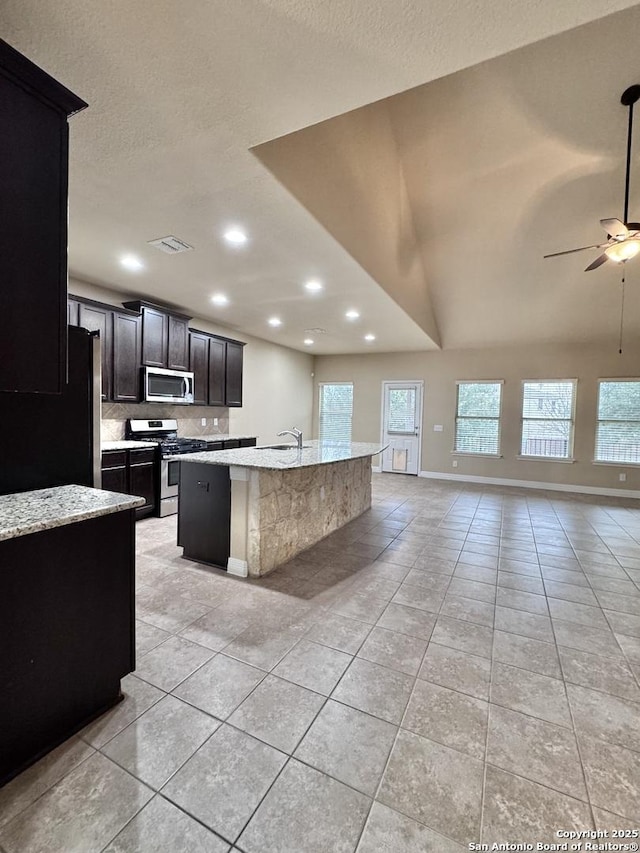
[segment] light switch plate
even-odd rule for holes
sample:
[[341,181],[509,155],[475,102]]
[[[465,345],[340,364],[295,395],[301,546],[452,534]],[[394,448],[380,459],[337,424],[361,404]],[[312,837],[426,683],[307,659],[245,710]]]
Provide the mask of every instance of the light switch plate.
[[619,473],[619,481],[622,482],[626,482],[627,477],[626,473]]
[[433,431],[436,432],[443,432],[443,425],[435,424],[433,426]]
[[203,427],[206,426],[206,422],[207,422],[205,417],[201,418],[201,424]]
[[214,426],[218,426],[218,418],[214,418],[213,420],[213,424]]

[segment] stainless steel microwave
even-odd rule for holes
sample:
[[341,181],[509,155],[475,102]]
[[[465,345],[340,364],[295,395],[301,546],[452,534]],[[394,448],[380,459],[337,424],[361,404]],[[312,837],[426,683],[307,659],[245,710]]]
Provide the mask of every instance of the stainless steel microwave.
[[144,400],[148,402],[157,402],[171,404],[192,404],[194,400],[194,373],[153,367],[145,367],[143,381],[144,395]]

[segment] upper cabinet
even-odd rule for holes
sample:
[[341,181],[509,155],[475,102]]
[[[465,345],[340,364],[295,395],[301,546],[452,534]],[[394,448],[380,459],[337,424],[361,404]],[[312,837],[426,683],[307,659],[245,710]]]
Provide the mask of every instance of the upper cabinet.
[[218,337],[201,331],[190,330],[190,364],[189,369],[194,373],[195,403],[220,407],[241,407],[242,401],[243,343]]
[[0,361],[0,391],[60,393],[66,381],[67,311],[66,299],[67,269],[68,117],[88,105],[0,39],[0,206],[2,225],[0,232],[0,338],[3,352]]
[[166,368],[178,370],[187,370],[189,361],[188,340],[188,327],[189,317],[152,303],[136,300],[136,301],[124,303],[125,307],[139,312],[142,317],[142,364],[146,366]]

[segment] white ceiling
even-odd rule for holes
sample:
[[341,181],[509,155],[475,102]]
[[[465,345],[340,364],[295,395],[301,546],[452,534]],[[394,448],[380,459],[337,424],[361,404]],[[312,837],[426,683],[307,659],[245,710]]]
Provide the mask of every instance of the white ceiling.
[[[392,4],[301,0],[192,0],[133,3],[122,0],[4,0],[0,8],[1,36],[88,101],[90,108],[72,119],[70,194],[70,269],[77,278],[172,303],[198,316],[302,350],[306,327],[324,327],[312,351],[329,353],[431,348],[441,339],[445,347],[496,343],[521,336],[520,326],[497,336],[493,315],[505,298],[530,313],[529,338],[544,340],[557,334],[556,317],[585,293],[596,300],[595,312],[610,310],[595,284],[587,292],[564,258],[545,279],[535,264],[540,253],[598,240],[594,219],[619,212],[601,207],[608,198],[610,172],[619,172],[620,124],[610,99],[640,75],[629,37],[621,54],[616,40],[607,42],[597,61],[580,53],[566,86],[548,73],[563,57],[542,45],[544,61],[535,67],[543,79],[532,88],[526,65],[511,61],[498,73],[476,69],[469,88],[461,92],[455,78],[437,82],[427,97],[421,84],[634,4],[621,0],[537,0],[466,2],[402,0]],[[416,86],[391,111],[420,258],[411,272],[412,298],[380,281],[326,222],[321,224],[251,153],[253,147]],[[196,251],[170,257],[146,246],[146,241],[172,233],[195,246]],[[451,252],[451,232],[433,227],[435,211],[464,224],[466,252]],[[232,250],[221,241],[220,232],[231,222],[244,225],[252,237],[246,248]],[[120,268],[118,258],[128,251],[143,257],[147,269],[135,275]],[[490,116],[481,129],[506,130],[484,139],[483,158],[475,159],[482,109]],[[327,284],[323,296],[309,297],[301,284],[313,275]],[[215,291],[227,291],[233,303],[221,310],[208,300]],[[359,307],[362,319],[348,324],[343,311]],[[581,318],[579,336],[594,334],[593,322]],[[285,323],[275,332],[265,322],[274,313]],[[572,220],[560,233],[551,214]],[[371,330],[378,339],[365,345],[362,335]],[[537,62],[533,47],[526,62]]]

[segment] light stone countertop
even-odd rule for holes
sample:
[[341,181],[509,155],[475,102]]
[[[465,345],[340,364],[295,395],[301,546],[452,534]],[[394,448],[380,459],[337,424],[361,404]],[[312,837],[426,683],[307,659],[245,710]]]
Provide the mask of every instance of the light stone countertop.
[[252,469],[294,469],[311,467],[375,455],[381,452],[385,447],[377,443],[349,443],[305,441],[300,452],[294,443],[285,450],[278,450],[268,447],[244,448],[177,455],[172,458],[185,462],[206,464],[234,466]]
[[144,505],[145,501],[142,497],[130,496],[79,485],[66,485],[57,487],[0,496],[0,541],[15,538],[37,532],[74,523],[125,510],[129,510]]
[[125,440],[121,440],[117,441],[105,441],[101,442],[101,452],[121,450],[134,449],[154,448],[158,446],[158,441]]
[[202,440],[210,442],[229,440],[236,440],[257,438],[256,434],[250,435],[224,434],[208,434],[204,435],[198,435],[184,436],[185,438]]

